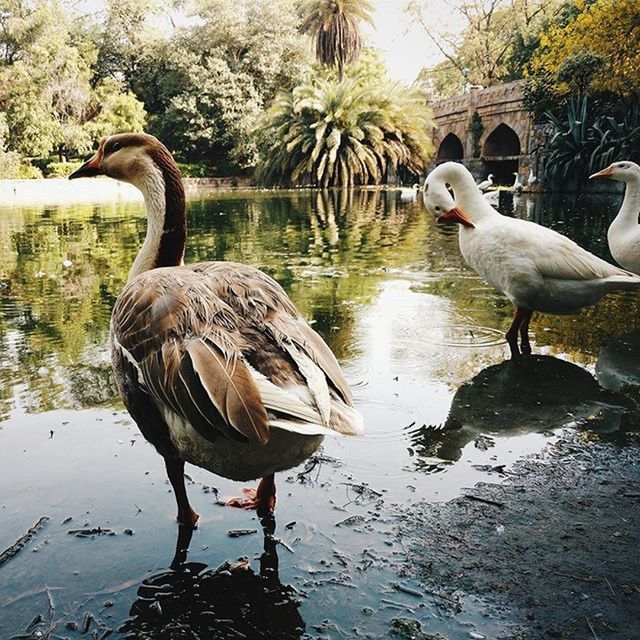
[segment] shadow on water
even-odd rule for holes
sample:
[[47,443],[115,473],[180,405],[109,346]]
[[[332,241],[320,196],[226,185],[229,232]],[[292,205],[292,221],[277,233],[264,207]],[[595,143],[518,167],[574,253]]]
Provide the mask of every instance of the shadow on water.
[[596,375],[600,383],[604,388],[627,395],[640,402],[640,331],[624,335],[605,344],[600,350],[596,364]]
[[491,437],[511,437],[533,432],[549,432],[560,427],[574,425],[585,427],[601,435],[621,431],[637,417],[633,402],[617,393],[603,389],[588,371],[567,361],[550,356],[530,356],[489,366],[457,389],[446,422],[439,428],[425,426],[411,434],[412,446],[419,457],[436,458],[452,461],[459,460],[466,445],[474,440],[478,448],[491,446]]
[[213,570],[203,563],[186,561],[193,530],[179,526],[176,551],[169,571],[161,571],[144,580],[139,588],[128,619],[119,630],[128,640],[176,640],[186,638],[214,638],[222,640],[240,638],[293,640],[301,637],[305,630],[305,624],[298,610],[301,604],[295,589],[280,582],[274,517],[267,517],[262,520],[264,547],[259,563],[259,572],[255,574],[245,557],[235,562],[227,561]]

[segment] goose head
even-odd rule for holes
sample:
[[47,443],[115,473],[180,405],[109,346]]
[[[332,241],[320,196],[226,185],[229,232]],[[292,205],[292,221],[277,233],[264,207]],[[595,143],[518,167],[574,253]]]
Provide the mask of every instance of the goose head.
[[70,179],[103,175],[122,181],[130,183],[139,188],[149,175],[167,168],[177,171],[177,167],[170,153],[162,143],[152,135],[141,133],[122,133],[103,138],[100,142],[97,152],[80,167],[69,176]]
[[611,164],[606,168],[590,176],[590,179],[601,178],[610,178],[616,180],[625,182],[636,181],[640,181],[640,166],[633,162],[629,161],[620,161]]
[[454,190],[454,194],[472,189],[477,194],[477,187],[473,178],[466,168],[456,162],[445,162],[434,169],[427,177],[424,185],[423,200],[428,211],[437,218],[439,222],[453,222],[471,228],[475,226],[472,219],[459,207],[451,193],[449,187]]

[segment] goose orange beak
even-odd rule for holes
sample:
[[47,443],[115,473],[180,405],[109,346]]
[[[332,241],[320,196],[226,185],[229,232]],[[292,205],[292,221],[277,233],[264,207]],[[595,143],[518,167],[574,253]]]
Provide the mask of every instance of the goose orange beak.
[[458,223],[466,227],[471,228],[475,228],[473,221],[460,209],[457,207],[455,207],[449,211],[438,218],[438,222],[449,222]]
[[611,177],[613,172],[612,167],[610,166],[596,173],[592,174],[589,178],[589,179],[600,178]]

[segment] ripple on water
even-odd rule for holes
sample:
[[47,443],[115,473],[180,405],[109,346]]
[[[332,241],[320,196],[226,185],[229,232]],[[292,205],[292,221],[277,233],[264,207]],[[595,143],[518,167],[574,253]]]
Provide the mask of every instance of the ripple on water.
[[506,342],[502,331],[494,328],[468,324],[458,324],[441,327],[434,327],[431,332],[423,337],[424,341],[432,345],[450,347],[489,347],[498,346]]

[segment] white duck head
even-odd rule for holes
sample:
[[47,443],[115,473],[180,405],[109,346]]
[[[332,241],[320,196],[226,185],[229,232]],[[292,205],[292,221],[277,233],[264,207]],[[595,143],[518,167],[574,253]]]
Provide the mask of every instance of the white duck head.
[[627,183],[636,181],[640,182],[640,166],[634,162],[628,161],[620,161],[611,164],[606,168],[590,176],[590,179],[599,178],[609,178]]
[[[463,165],[455,162],[445,162],[434,169],[427,177],[425,181],[423,197],[425,206],[430,213],[438,218],[438,222],[454,222],[472,229],[478,221],[489,215],[499,215],[479,192],[472,175]],[[453,191],[453,197],[449,190],[449,186]]]

